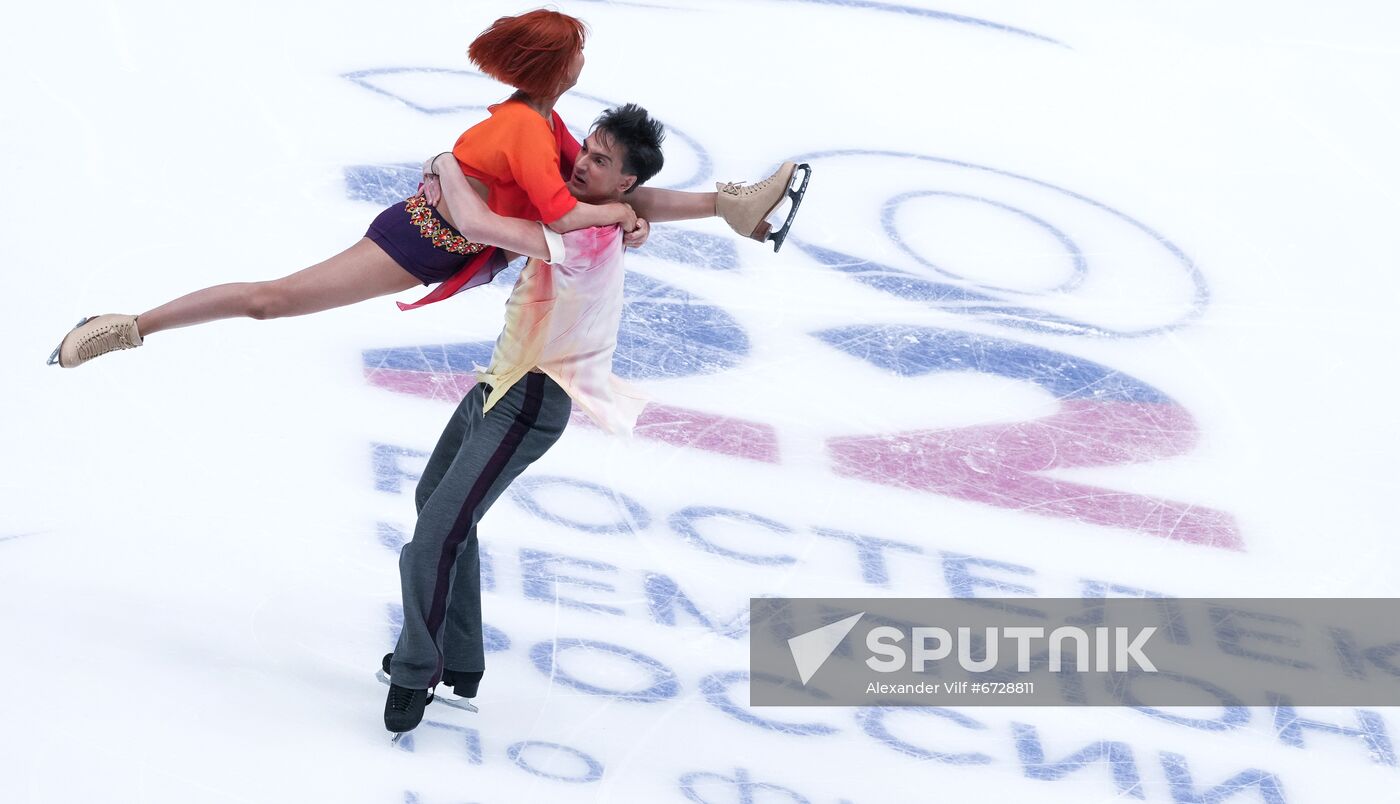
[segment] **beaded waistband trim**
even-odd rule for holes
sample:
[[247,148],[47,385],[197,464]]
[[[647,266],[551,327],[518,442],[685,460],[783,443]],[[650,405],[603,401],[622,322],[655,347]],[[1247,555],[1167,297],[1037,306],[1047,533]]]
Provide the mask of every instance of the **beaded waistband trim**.
[[435,247],[441,248],[449,252],[464,255],[473,255],[481,252],[487,245],[473,242],[452,231],[434,215],[432,207],[428,204],[424,195],[420,193],[408,199],[405,203],[410,222],[418,228],[422,237],[430,240]]

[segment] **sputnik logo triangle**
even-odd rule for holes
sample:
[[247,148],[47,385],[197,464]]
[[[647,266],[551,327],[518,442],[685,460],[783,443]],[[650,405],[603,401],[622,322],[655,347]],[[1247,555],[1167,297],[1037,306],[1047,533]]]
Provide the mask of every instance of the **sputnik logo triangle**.
[[822,666],[846,636],[863,616],[864,611],[852,616],[788,639],[788,644],[798,671],[802,684],[806,685],[810,679]]

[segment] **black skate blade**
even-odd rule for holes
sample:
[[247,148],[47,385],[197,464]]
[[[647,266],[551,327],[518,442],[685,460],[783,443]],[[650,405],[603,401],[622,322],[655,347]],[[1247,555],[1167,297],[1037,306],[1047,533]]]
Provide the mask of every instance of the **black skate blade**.
[[[62,339],[59,345],[53,350],[46,363],[48,365],[54,365],[58,363],[58,357],[62,347]],[[71,329],[75,329],[80,326],[81,326],[91,319],[91,317],[84,317]]]
[[766,239],[774,243],[774,252],[777,253],[781,248],[794,221],[801,203],[805,195],[806,189],[811,176],[811,169],[809,164],[801,163],[794,168],[794,176],[798,170],[803,172],[801,183],[795,189],[790,185],[786,194],[792,201],[792,205],[782,226],[778,229],[770,233]]

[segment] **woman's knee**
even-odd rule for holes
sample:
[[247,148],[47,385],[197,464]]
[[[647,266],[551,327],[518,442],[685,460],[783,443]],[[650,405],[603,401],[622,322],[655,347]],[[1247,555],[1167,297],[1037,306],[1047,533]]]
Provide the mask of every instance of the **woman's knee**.
[[247,308],[246,312],[248,317],[258,320],[272,319],[290,315],[291,297],[284,283],[279,280],[262,282],[252,283],[248,291]]

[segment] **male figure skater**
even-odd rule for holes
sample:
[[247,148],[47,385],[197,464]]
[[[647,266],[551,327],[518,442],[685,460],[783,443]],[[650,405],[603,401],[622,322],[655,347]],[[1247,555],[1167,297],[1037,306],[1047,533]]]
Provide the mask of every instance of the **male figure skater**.
[[[385,709],[385,728],[400,735],[417,727],[438,682],[452,686],[458,695],[473,697],[484,670],[476,525],[508,485],[562,436],[575,401],[607,432],[629,434],[647,400],[610,371],[623,304],[623,232],[615,225],[557,234],[538,223],[495,215],[475,194],[453,159],[434,159],[425,172],[438,173],[448,220],[466,237],[531,257],[513,288],[490,365],[458,407],[430,457],[416,492],[419,515],[412,540],[399,556],[405,621],[396,649],[383,662],[391,682]],[[579,200],[594,204],[618,201],[661,170],[663,127],[639,107],[629,103],[601,114],[584,143],[568,188]],[[787,163],[772,180],[727,194],[735,209],[760,221],[783,199],[796,166]]]

